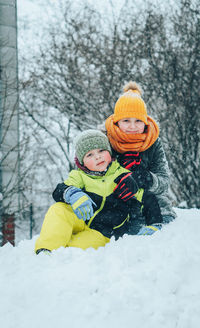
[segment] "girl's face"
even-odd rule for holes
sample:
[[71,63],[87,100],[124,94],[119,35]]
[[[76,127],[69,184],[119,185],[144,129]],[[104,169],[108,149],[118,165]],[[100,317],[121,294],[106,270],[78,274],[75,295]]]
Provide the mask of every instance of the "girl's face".
[[142,121],[136,118],[125,118],[118,121],[118,125],[121,131],[127,134],[140,134],[144,132],[145,127],[145,123]]
[[83,159],[83,163],[85,167],[92,171],[97,171],[101,172],[105,171],[107,167],[111,161],[111,157],[110,153],[106,150],[99,149],[95,149],[93,150],[92,150],[87,153],[86,154]]

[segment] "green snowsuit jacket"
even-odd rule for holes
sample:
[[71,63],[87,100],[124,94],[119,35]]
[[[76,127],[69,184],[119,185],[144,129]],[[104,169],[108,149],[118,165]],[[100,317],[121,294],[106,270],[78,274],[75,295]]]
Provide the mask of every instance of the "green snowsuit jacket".
[[[123,173],[131,172],[124,168],[116,161],[112,162],[104,176],[99,176],[89,175],[79,169],[77,170],[72,170],[69,174],[68,179],[64,181],[65,186],[74,186],[81,189],[87,193],[96,204],[96,207],[94,207],[94,215],[90,220],[86,222],[89,227],[96,230],[100,232],[105,236],[109,238],[113,236],[117,239],[124,234],[128,232],[128,223],[130,216],[130,209],[128,205],[122,200],[118,199],[114,196],[113,191],[117,184],[113,181]],[[63,189],[63,184],[59,184],[53,194],[54,201],[64,201],[60,198],[61,192]],[[136,199],[138,200],[133,199],[133,208],[138,208],[134,204],[142,201],[143,189],[140,189],[136,194]]]

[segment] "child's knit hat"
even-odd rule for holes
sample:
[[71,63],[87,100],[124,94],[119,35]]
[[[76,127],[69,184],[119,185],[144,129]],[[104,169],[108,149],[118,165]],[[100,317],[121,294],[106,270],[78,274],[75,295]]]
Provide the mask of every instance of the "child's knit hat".
[[75,150],[76,156],[81,164],[83,164],[83,159],[86,153],[94,149],[101,149],[109,151],[111,155],[111,149],[108,138],[105,134],[98,130],[89,129],[79,134],[75,140]]
[[136,118],[142,121],[147,125],[148,125],[146,104],[145,103],[141,97],[142,92],[139,86],[134,82],[131,81],[125,85],[123,89],[124,92],[117,101],[115,105],[114,113],[113,118],[113,122],[116,123],[120,120],[126,118],[131,117]]

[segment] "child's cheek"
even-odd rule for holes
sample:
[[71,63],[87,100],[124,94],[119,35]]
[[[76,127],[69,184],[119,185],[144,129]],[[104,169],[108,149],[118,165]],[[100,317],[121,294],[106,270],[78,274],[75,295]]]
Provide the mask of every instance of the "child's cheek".
[[111,156],[109,152],[107,151],[104,155],[105,162],[106,160],[109,164],[111,161]]
[[87,159],[84,164],[89,170],[93,170],[94,166],[95,168],[94,160],[92,159]]

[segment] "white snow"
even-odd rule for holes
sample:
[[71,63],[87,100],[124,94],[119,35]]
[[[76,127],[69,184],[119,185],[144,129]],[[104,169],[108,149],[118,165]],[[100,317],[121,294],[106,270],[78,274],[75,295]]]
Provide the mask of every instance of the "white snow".
[[48,255],[42,253],[37,256],[33,252],[35,239],[21,241],[15,248],[8,244],[0,249],[0,296],[1,300],[0,313],[0,326],[6,328],[58,328],[75,327],[98,328],[102,327],[167,328],[195,328],[199,327],[200,312],[200,210],[194,209],[176,209],[178,216],[176,220],[151,236],[126,236],[117,241],[112,240],[105,248],[83,250],[74,248],[61,248]]

